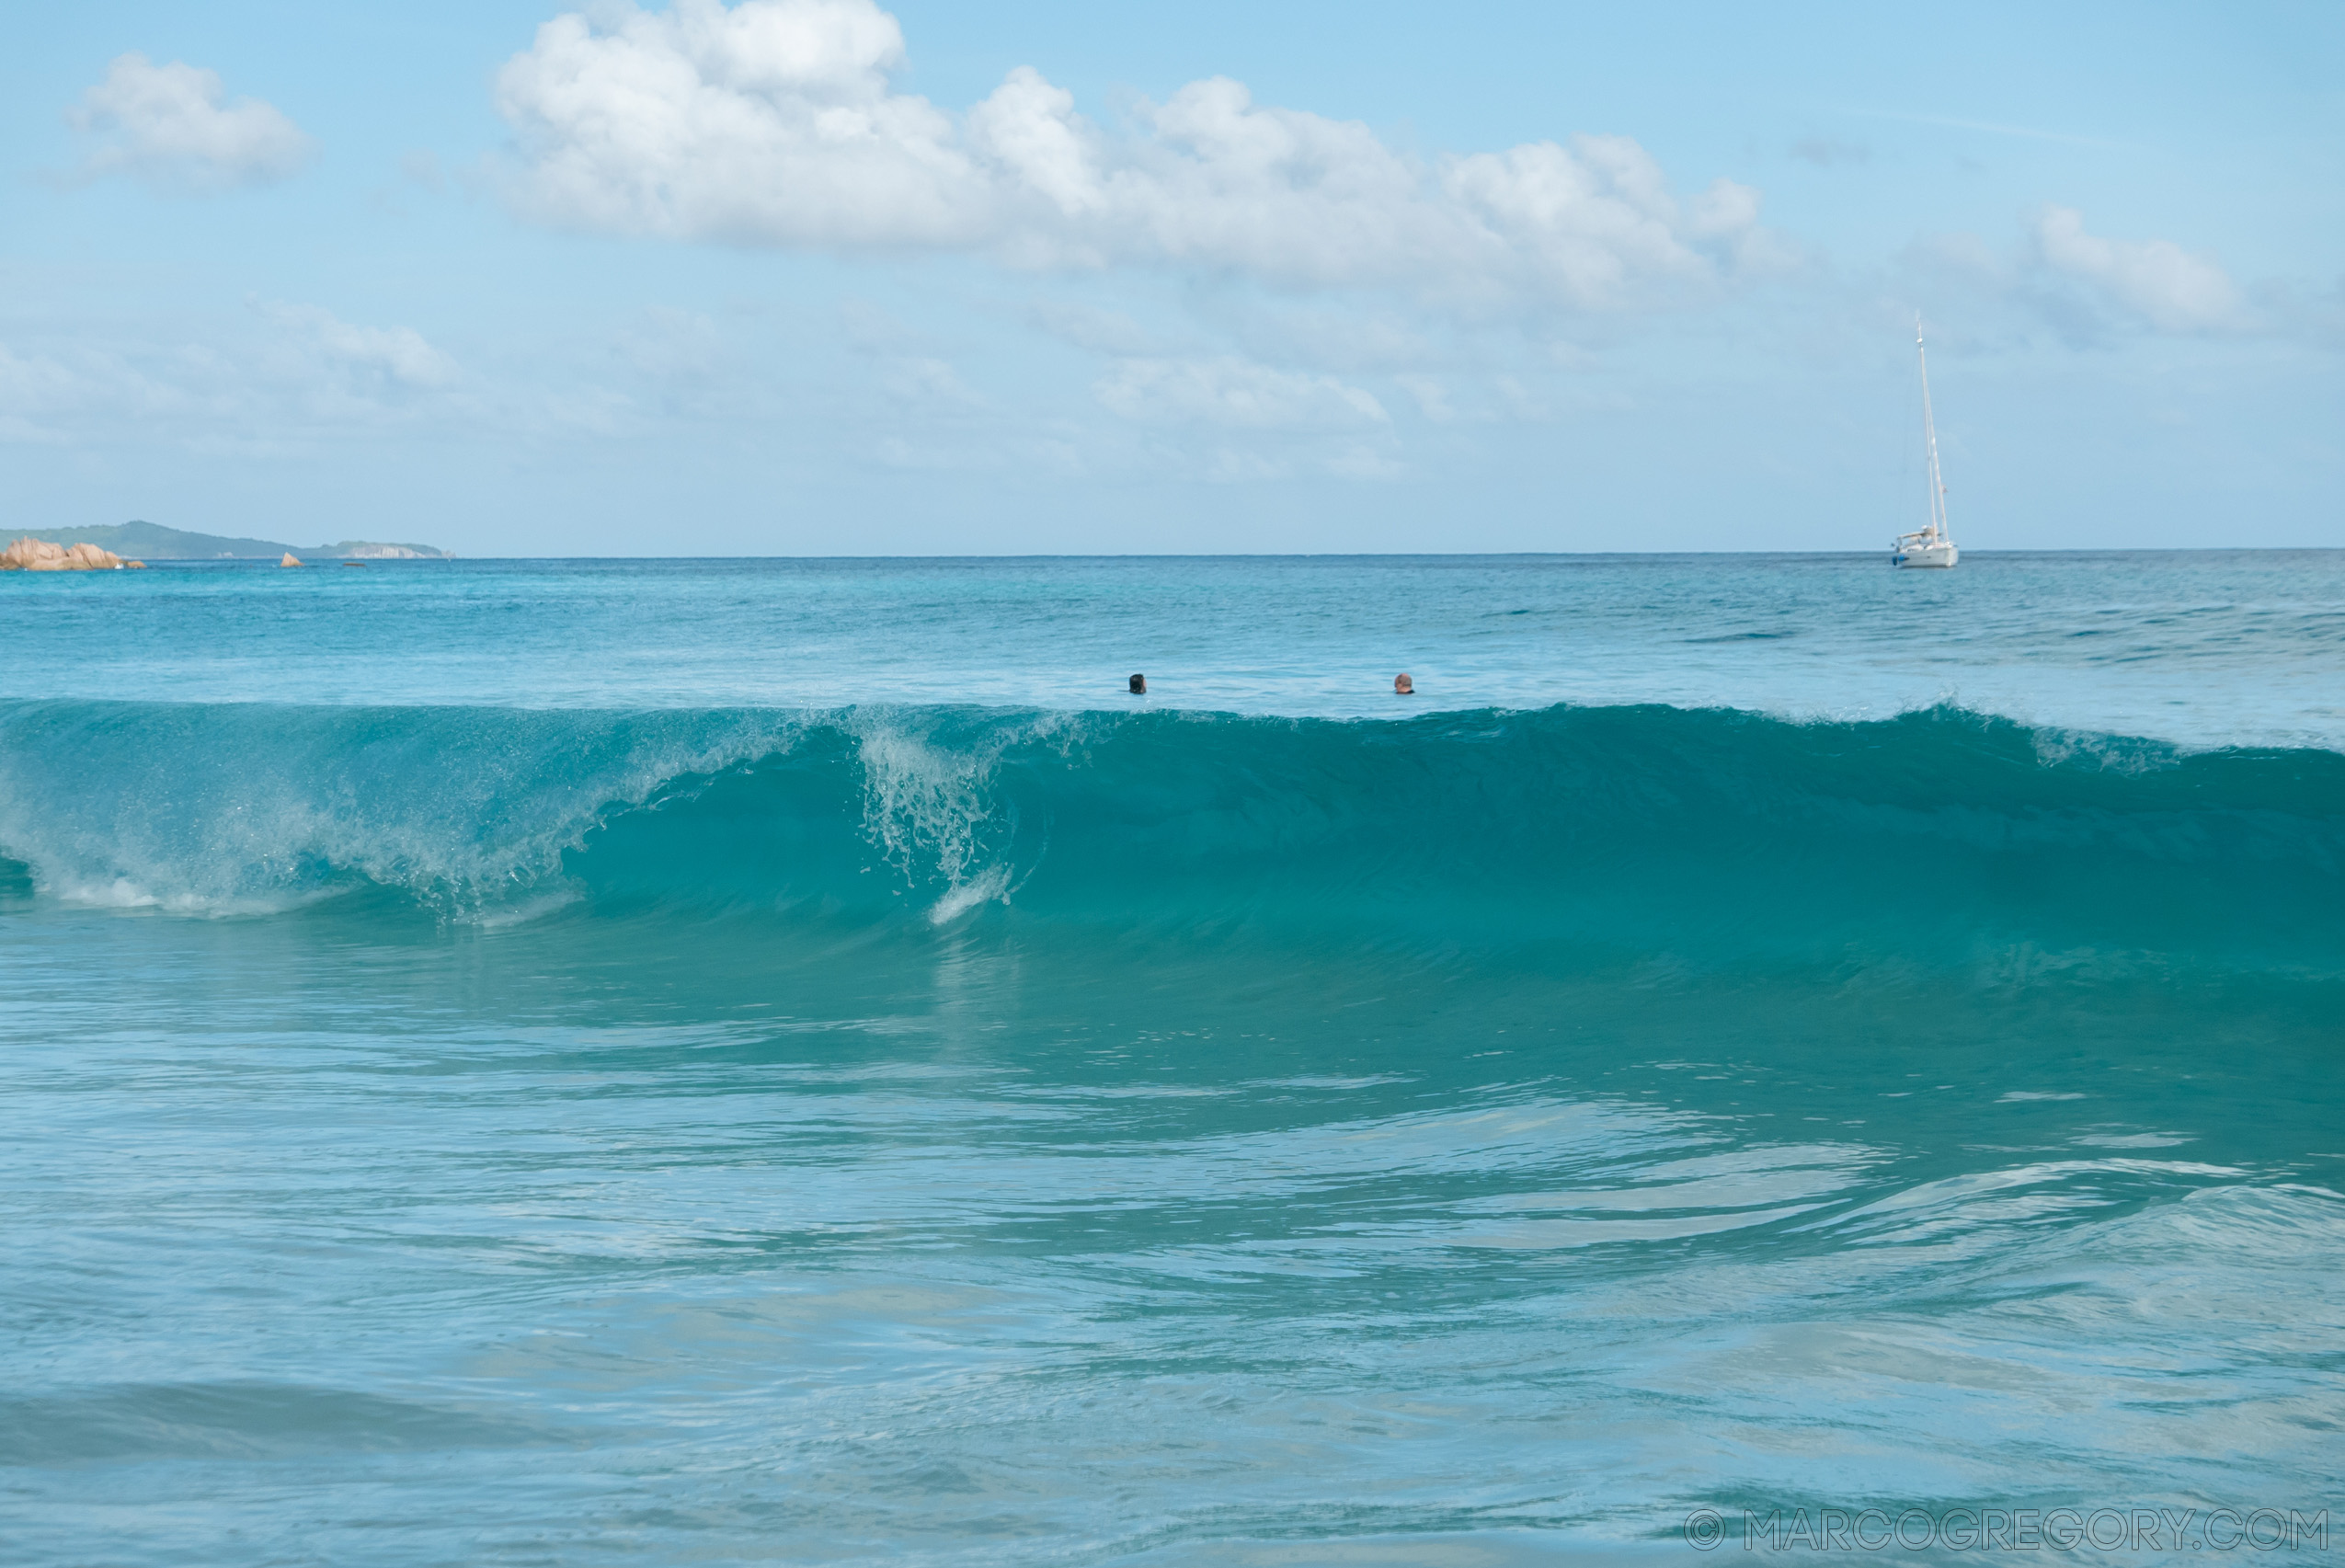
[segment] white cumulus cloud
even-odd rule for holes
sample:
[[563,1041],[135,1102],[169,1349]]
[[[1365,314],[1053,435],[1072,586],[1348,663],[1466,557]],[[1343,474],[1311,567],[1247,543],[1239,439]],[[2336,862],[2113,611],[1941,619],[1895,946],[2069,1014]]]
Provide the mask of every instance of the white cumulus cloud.
[[657,16],[623,6],[606,29],[570,14],[542,26],[532,48],[507,63],[497,81],[498,108],[521,132],[531,160],[521,197],[525,209],[548,221],[589,229],[754,244],[863,246],[946,245],[973,241],[988,224],[983,182],[950,117],[920,97],[890,93],[885,73],[902,59],[902,36],[894,19],[864,0],[758,0],[729,12],[713,0],[685,0]]
[[2194,255],[2168,240],[2132,241],[2104,238],[2088,233],[2079,211],[2048,206],[2036,218],[2034,240],[2042,265],[2086,286],[2162,331],[2179,333],[2238,331],[2248,325],[2238,289],[2219,263],[2207,256]]
[[898,21],[869,0],[678,0],[665,12],[621,4],[554,19],[500,72],[496,96],[520,147],[513,199],[537,221],[588,230],[746,245],[837,249],[915,248],[981,251],[1013,264],[1042,267],[1173,266],[1232,272],[1279,284],[1401,287],[1464,300],[1527,297],[1589,309],[1630,303],[1657,287],[1713,282],[1763,250],[1756,192],[1725,180],[1682,200],[1651,155],[1628,137],[1582,137],[1425,161],[1397,152],[1364,125],[1255,102],[1242,84],[1213,77],[1135,109],[1129,132],[1112,133],[1076,111],[1072,96],[1030,67],[1014,69],[990,96],[960,115],[891,86],[905,44]]
[[103,80],[85,92],[79,104],[66,112],[67,122],[92,143],[81,166],[85,177],[124,172],[166,190],[212,190],[282,179],[296,172],[313,152],[313,141],[281,112],[264,101],[246,97],[226,104],[218,74],[181,63],[156,65],[140,52],[116,57]]

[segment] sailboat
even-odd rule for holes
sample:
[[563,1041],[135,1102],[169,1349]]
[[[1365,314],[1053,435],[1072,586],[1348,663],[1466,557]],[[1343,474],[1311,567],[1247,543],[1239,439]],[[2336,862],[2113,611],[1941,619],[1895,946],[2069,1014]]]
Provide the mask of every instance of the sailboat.
[[1920,322],[1916,320],[1916,347],[1923,390],[1927,479],[1929,489],[1929,520],[1923,529],[1898,535],[1893,544],[1892,565],[1900,567],[1953,567],[1959,560],[1959,553],[1946,523],[1945,487],[1942,476],[1927,378],[1927,363]]

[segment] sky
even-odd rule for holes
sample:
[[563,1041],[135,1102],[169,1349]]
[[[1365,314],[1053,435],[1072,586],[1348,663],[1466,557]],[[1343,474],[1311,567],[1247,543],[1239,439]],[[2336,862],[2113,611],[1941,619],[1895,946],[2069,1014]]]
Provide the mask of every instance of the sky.
[[2345,545],[2345,6],[2105,5],[1320,4],[682,0],[142,4],[19,7],[0,61],[0,508],[6,534],[131,521],[274,539],[422,541],[467,555],[1878,549],[1927,517],[1915,323],[1924,326],[1954,537],[1973,549]]

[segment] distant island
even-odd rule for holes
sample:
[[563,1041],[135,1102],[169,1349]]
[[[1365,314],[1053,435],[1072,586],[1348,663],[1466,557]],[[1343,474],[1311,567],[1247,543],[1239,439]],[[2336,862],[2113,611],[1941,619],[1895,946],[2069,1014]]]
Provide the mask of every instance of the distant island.
[[447,552],[426,544],[351,541],[326,544],[296,545],[276,541],[216,535],[174,529],[139,521],[116,525],[43,531],[42,536],[65,545],[88,543],[123,556],[151,560],[206,560],[228,558],[279,558],[289,554],[302,558],[373,560],[452,558]]

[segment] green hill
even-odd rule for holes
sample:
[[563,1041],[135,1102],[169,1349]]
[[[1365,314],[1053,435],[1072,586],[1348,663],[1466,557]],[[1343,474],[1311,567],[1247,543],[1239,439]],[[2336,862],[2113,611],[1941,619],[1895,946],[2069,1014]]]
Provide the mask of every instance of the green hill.
[[88,542],[128,558],[149,560],[181,560],[234,558],[278,558],[289,552],[303,559],[373,558],[448,558],[446,552],[429,545],[353,541],[326,544],[301,545],[253,538],[214,535],[174,529],[135,520],[122,524],[52,531],[33,530],[34,536],[66,544]]

